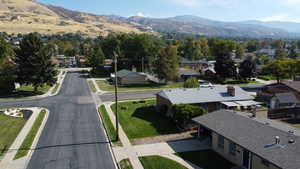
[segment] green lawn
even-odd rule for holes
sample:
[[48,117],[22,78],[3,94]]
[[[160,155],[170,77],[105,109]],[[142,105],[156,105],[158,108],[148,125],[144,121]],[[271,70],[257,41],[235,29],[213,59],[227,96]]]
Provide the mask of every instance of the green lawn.
[[[184,166],[183,166],[175,161],[174,161],[170,159],[159,156],[147,156],[143,157],[139,157],[140,160],[142,164],[145,169],[188,169]],[[216,167],[215,169],[217,169]]]
[[[169,134],[178,132],[175,125],[171,120],[164,116],[160,113],[156,111],[155,107],[155,100],[148,100],[144,103],[136,102],[132,101],[119,103],[118,107],[119,121],[127,135],[129,139],[143,138],[156,136],[164,134]],[[115,111],[115,104],[110,107]],[[123,108],[127,108],[126,110]]]
[[207,169],[229,169],[235,166],[230,162],[225,159],[213,151],[211,150],[203,150],[199,151],[187,152],[179,153],[176,154],[185,160],[190,162],[202,168]]
[[119,164],[121,169],[133,169],[133,168],[129,160],[130,159],[125,159],[119,162]]
[[256,77],[259,79],[266,80],[267,81],[272,80],[276,80],[276,77],[269,75],[260,75]]
[[12,98],[12,99],[16,98],[29,97],[33,96],[40,95],[47,93],[51,87],[52,86],[46,85],[42,86],[44,87],[39,87],[37,92],[34,91],[34,87],[31,85],[22,85],[21,87],[16,90],[16,92],[11,93],[13,94],[5,95],[0,95],[0,98]]
[[18,159],[27,155],[30,149],[38,131],[43,121],[46,114],[46,110],[42,110],[39,114],[31,129],[27,135],[21,146],[16,155],[14,158],[14,159]]
[[5,114],[0,114],[0,157],[4,154],[14,141],[25,124],[26,122],[26,120],[22,118],[16,118],[4,115]]
[[[123,86],[119,86],[118,89],[121,92],[133,91],[142,90],[156,90],[172,88],[182,88],[183,86],[183,82],[176,82],[165,85],[162,85],[151,83],[143,85],[137,85]],[[96,82],[100,89],[104,91],[114,91],[114,85],[109,84],[107,81],[101,80],[96,81]]]
[[97,92],[97,90],[92,80],[88,80],[88,84],[90,87],[93,93]]
[[109,137],[109,138],[115,145],[122,146],[122,143],[119,141],[114,140],[116,139],[116,130],[113,125],[113,124],[110,119],[108,114],[107,110],[106,110],[104,105],[101,105],[99,109],[99,111],[101,114],[102,119],[105,126],[106,131]]

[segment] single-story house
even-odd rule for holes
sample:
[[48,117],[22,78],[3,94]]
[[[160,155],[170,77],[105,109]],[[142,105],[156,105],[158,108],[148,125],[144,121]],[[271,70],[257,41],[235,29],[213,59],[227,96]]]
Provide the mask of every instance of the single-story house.
[[299,105],[300,107],[300,102],[297,98],[294,93],[276,93],[272,99],[271,98],[270,107],[272,109],[282,109],[291,108],[295,107]]
[[[147,84],[148,82],[148,78],[147,74],[139,72],[135,72],[124,69],[119,71],[116,74],[117,79],[118,83],[118,84],[123,85],[130,85],[143,84]],[[111,75],[111,79],[113,80],[115,79],[115,75]]]
[[180,68],[179,71],[179,79],[184,81],[190,78],[197,78],[197,80],[200,76],[200,73],[194,70],[190,69]]
[[264,100],[269,101],[275,94],[280,93],[294,93],[296,97],[300,100],[300,81],[283,81],[279,83],[269,84],[271,85],[266,85],[262,90],[257,93],[257,96],[264,99]]
[[199,137],[206,137],[210,138],[211,144],[211,148],[226,159],[238,166],[247,169],[300,169],[300,133],[299,129],[294,128],[285,124],[267,119],[260,118],[249,116],[244,113],[227,110],[220,110],[218,111],[194,118],[193,121],[199,125],[198,134]]
[[245,91],[239,87],[225,86],[213,86],[209,87],[204,87],[188,89],[175,89],[163,90],[156,95],[157,107],[163,111],[169,112],[171,116],[171,109],[172,105],[181,104],[193,104],[201,106],[206,109],[210,112],[217,110],[226,108],[231,109],[242,107],[248,107],[260,104],[254,101],[253,102],[254,98]]
[[215,67],[206,67],[208,68],[204,68],[202,71],[202,74],[207,77],[212,77],[216,76],[216,72],[214,68]]

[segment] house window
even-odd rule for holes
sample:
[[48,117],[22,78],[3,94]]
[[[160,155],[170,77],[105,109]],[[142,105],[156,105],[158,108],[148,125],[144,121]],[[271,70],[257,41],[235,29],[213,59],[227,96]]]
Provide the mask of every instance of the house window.
[[230,142],[229,147],[229,153],[234,156],[236,155],[236,144],[232,142]]
[[218,147],[224,149],[224,137],[220,135],[218,137]]
[[261,162],[264,166],[269,167],[270,163],[266,160],[262,159]]

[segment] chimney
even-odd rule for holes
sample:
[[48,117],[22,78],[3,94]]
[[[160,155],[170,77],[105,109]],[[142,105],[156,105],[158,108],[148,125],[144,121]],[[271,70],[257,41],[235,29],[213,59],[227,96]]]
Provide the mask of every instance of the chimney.
[[227,91],[229,95],[234,97],[235,95],[235,88],[232,86],[228,86],[227,89]]
[[280,138],[281,137],[277,136],[275,138],[275,144],[280,144]]

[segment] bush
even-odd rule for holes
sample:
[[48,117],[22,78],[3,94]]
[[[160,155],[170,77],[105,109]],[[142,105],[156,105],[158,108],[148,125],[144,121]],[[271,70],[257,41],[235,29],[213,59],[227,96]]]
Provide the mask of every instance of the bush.
[[184,88],[198,88],[200,85],[197,79],[195,78],[189,78],[191,79],[187,79],[184,83]]
[[174,119],[176,123],[181,124],[183,124],[184,127],[188,121],[189,122],[192,118],[206,114],[208,112],[205,109],[199,106],[192,105],[186,104],[181,104],[177,105],[173,105],[172,107],[172,111],[174,115]]

